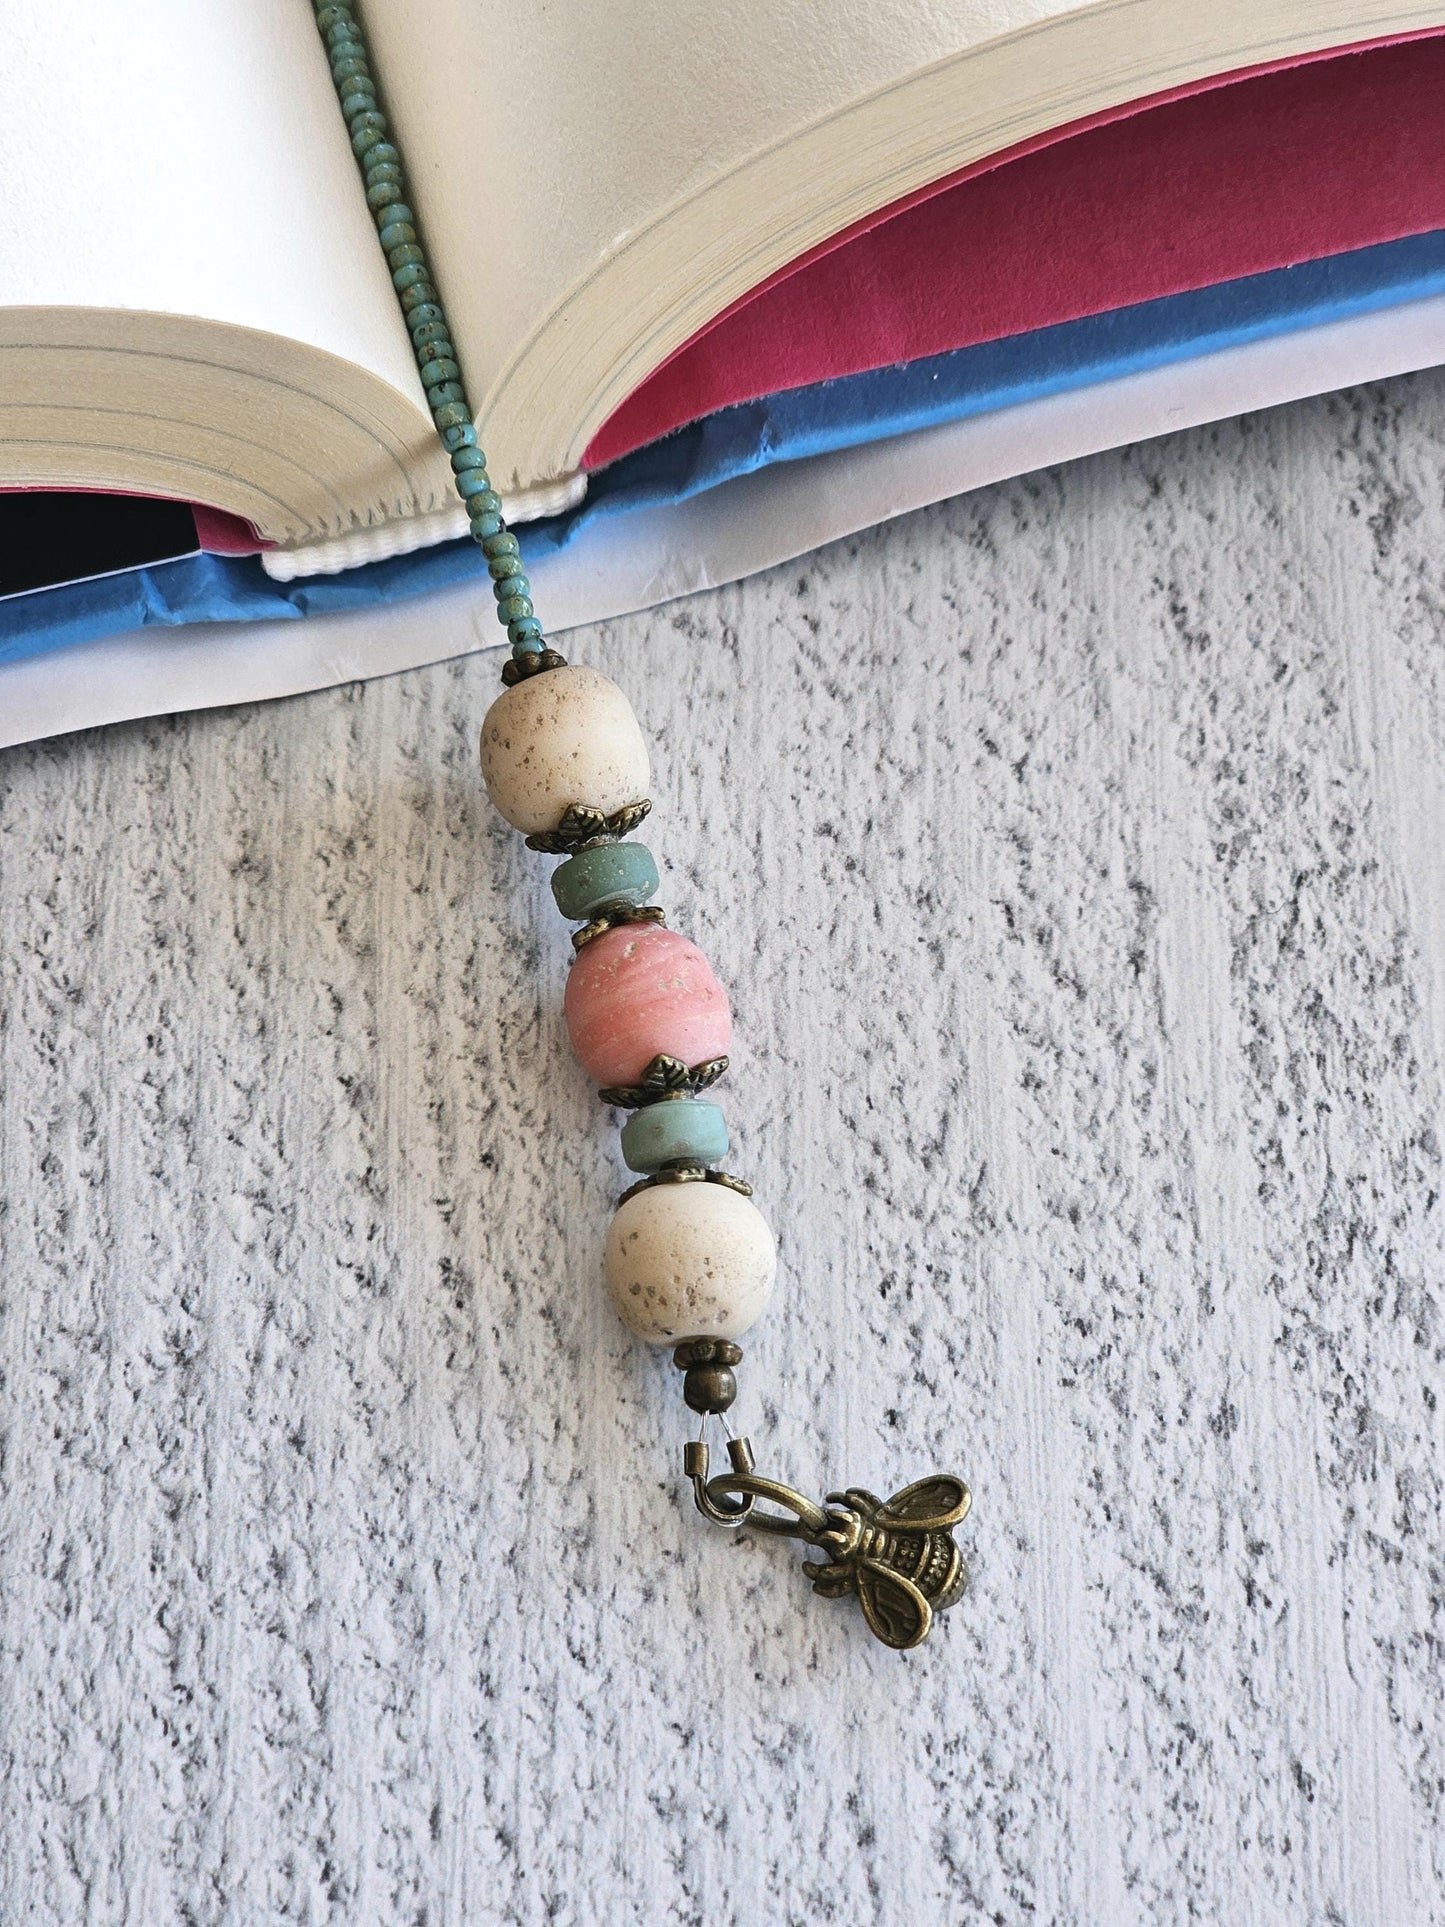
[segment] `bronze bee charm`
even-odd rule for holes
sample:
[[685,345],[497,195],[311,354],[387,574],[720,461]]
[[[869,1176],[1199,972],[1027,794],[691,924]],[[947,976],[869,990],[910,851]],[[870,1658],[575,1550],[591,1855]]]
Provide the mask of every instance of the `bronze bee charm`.
[[[747,1439],[732,1439],[727,1446],[733,1470],[708,1479],[708,1447],[699,1440],[685,1447],[685,1466],[699,1510],[715,1523],[732,1527],[743,1525],[776,1535],[799,1538],[826,1555],[825,1561],[804,1561],[803,1568],[818,1594],[835,1599],[855,1592],[872,1633],[892,1649],[904,1652],[924,1642],[936,1616],[958,1602],[968,1583],[968,1571],[952,1534],[969,1512],[972,1497],[965,1482],[951,1475],[935,1475],[910,1485],[886,1501],[858,1487],[830,1495],[821,1507],[787,1486],[756,1475]],[[759,1499],[785,1509],[782,1514],[757,1509]]]
[[958,1602],[968,1584],[968,1572],[951,1530],[967,1516],[972,1497],[966,1484],[951,1475],[938,1475],[911,1484],[885,1502],[858,1487],[827,1495],[828,1528],[810,1541],[829,1556],[825,1564],[805,1560],[803,1568],[817,1593],[832,1599],[856,1592],[871,1631],[888,1646],[903,1652],[925,1640],[936,1615]]

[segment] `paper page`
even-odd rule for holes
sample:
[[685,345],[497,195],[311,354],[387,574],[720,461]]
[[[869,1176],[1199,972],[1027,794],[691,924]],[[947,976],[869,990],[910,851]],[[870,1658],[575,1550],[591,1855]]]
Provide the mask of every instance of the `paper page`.
[[311,9],[302,0],[81,0],[9,0],[3,11],[4,58],[0,62],[0,125],[4,125],[4,191],[0,195],[0,307],[152,310],[214,319],[292,338],[354,362],[421,400],[410,348],[362,193]]
[[782,7],[769,0],[516,0],[504,10],[472,0],[369,0],[365,15],[471,385],[494,474],[503,488],[542,482],[577,467],[589,436],[630,389],[706,321],[769,273],[845,225],[985,154],[1086,113],[1212,73],[1440,25],[1445,7],[1396,0],[936,0],[829,0]]

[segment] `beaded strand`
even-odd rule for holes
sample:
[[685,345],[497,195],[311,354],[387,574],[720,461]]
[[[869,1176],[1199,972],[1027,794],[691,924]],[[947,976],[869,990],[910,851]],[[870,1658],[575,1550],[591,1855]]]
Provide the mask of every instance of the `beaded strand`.
[[478,440],[455,346],[406,193],[402,160],[381,107],[355,8],[335,0],[314,10],[391,277],[406,317],[429,407],[488,568],[513,651],[502,678],[509,685],[483,721],[482,770],[491,800],[535,850],[566,857],[551,881],[563,917],[580,922],[564,1008],[574,1050],[610,1104],[632,1113],[620,1134],[624,1162],[641,1177],[622,1197],[607,1243],[606,1271],[613,1302],[632,1331],[654,1343],[676,1344],[687,1404],[704,1415],[724,1413],[737,1393],[732,1368],[742,1356],[733,1340],[758,1317],[772,1289],[776,1261],[772,1236],[742,1180],[717,1168],[730,1142],[722,1110],[699,1096],[727,1069],[731,1022],[728,998],[704,956],[684,937],[662,927],[664,912],[648,900],[660,882],[656,862],[644,845],[624,840],[650,810],[647,748],[625,694],[597,670],[570,665],[546,645],[515,535],[507,530]]
[[622,1158],[639,1179],[622,1195],[607,1235],[604,1266],[612,1304],[630,1330],[652,1344],[673,1346],[686,1404],[701,1417],[700,1435],[685,1446],[684,1465],[699,1511],[713,1523],[801,1539],[825,1556],[804,1569],[824,1597],[856,1594],[873,1633],[899,1651],[922,1643],[937,1615],[961,1597],[968,1576],[951,1531],[970,1509],[968,1488],[950,1474],[924,1479],[883,1502],[857,1487],[831,1494],[822,1507],[780,1482],[757,1476],[748,1440],[727,1435],[728,1471],[709,1477],[708,1418],[723,1418],[736,1398],[737,1343],[769,1303],[777,1267],[773,1236],[745,1182],[719,1167],[730,1144],[722,1109],[703,1097],[729,1067],[730,1001],[704,955],[649,901],[660,879],[651,851],[628,839],[649,812],[650,758],[625,693],[595,668],[570,665],[546,644],[520,554],[486,470],[451,333],[406,196],[402,160],[378,100],[361,29],[351,5],[327,3],[313,9],[385,256],[407,322],[426,398],[488,570],[513,652],[480,733],[482,775],[492,804],[534,850],[564,858],[550,880],[558,910],[577,928],[563,1009],[574,1053],[607,1104],[630,1113],[621,1133]]
[[467,509],[470,535],[478,544],[492,580],[498,618],[506,629],[514,653],[510,681],[545,667],[561,666],[562,659],[547,647],[516,537],[506,526],[500,497],[491,483],[446,317],[407,196],[401,153],[390,138],[387,117],[381,109],[364,39],[353,9],[346,4],[320,4],[313,9],[327,51],[333,80],[393,284],[399,297],[431,416],[450,459],[456,490]]

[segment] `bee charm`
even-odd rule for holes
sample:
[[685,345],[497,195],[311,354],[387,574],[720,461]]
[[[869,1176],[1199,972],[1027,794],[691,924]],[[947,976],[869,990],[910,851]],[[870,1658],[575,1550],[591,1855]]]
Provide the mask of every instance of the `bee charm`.
[[[805,1561],[802,1568],[818,1594],[835,1599],[856,1593],[871,1632],[892,1649],[905,1652],[924,1642],[936,1616],[958,1602],[968,1583],[967,1569],[952,1534],[969,1512],[972,1498],[966,1483],[951,1475],[936,1475],[910,1485],[886,1501],[858,1487],[830,1495],[821,1507],[785,1485],[755,1475],[749,1441],[733,1438],[727,1447],[733,1470],[708,1479],[708,1447],[698,1440],[685,1447],[685,1466],[699,1510],[714,1523],[798,1538],[826,1555],[823,1561]],[[784,1509],[782,1513],[759,1510],[758,1499]]]
[[936,1615],[958,1602],[968,1584],[968,1572],[951,1530],[967,1516],[972,1497],[966,1484],[951,1475],[938,1475],[910,1485],[885,1502],[857,1487],[827,1495],[826,1508],[830,1526],[812,1541],[829,1556],[825,1564],[805,1560],[803,1569],[818,1594],[835,1599],[856,1592],[869,1628],[884,1644],[902,1652],[923,1643]]

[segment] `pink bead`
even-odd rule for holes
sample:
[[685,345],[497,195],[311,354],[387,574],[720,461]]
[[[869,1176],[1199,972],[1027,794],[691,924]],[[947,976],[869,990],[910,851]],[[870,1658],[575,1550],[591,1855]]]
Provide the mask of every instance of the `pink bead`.
[[727,995],[702,952],[684,936],[654,923],[618,926],[586,943],[572,966],[565,989],[565,1015],[574,1052],[587,1073],[603,1086],[635,1085],[652,1058],[664,1053],[692,1066],[728,1053],[731,1041],[731,1016]]

